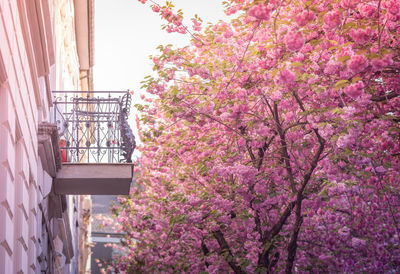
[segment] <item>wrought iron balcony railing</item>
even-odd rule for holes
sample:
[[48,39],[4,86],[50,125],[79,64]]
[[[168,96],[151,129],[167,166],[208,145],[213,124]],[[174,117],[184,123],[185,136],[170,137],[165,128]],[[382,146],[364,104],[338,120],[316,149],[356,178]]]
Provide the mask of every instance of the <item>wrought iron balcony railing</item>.
[[54,99],[54,121],[57,125],[59,134],[61,139],[60,145],[63,162],[106,163],[132,162],[132,154],[136,145],[134,136],[128,122],[128,117],[132,98],[130,93],[125,91],[53,91]]

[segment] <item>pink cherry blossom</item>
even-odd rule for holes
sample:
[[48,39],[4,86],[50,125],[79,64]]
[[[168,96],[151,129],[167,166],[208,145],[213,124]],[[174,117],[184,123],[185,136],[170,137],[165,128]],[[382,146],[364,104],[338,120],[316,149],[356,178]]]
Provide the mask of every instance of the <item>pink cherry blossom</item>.
[[278,72],[277,77],[276,75],[275,81],[277,84],[292,85],[296,80],[296,75],[292,72],[289,70],[285,69],[282,71]]
[[337,11],[331,11],[326,14],[323,17],[326,28],[331,29],[338,27],[341,24],[342,20],[342,16],[341,12]]
[[260,20],[269,20],[271,11],[266,4],[260,4],[255,6],[254,6],[249,10],[248,14]]
[[386,170],[383,166],[380,166],[376,167],[375,171],[378,173],[385,173],[386,171]]
[[160,11],[160,6],[158,5],[153,5],[152,8],[153,11],[157,13]]
[[301,32],[288,32],[288,33],[285,37],[285,44],[288,50],[293,51],[293,52],[300,51],[303,46],[305,42],[305,40]]
[[391,0],[383,2],[383,6],[387,9],[390,14],[394,15],[398,15],[400,12],[400,4],[398,0]]
[[358,237],[353,237],[351,240],[351,244],[353,247],[354,248],[358,249],[362,248],[366,245],[366,241],[364,239],[356,238]]
[[196,19],[192,19],[193,25],[193,30],[197,31],[201,31],[202,27],[201,26],[201,22],[200,22]]
[[356,43],[361,44],[363,44],[369,41],[371,36],[371,29],[369,28],[365,29],[353,29],[350,31],[350,35]]
[[338,232],[341,236],[345,237],[348,237],[349,236],[351,231],[350,228],[349,228],[346,226],[342,227],[341,230],[340,228]]
[[295,20],[298,25],[300,26],[304,26],[308,23],[314,20],[315,19],[315,15],[312,11],[306,10],[295,16]]
[[364,85],[362,81],[360,81],[355,84],[350,85],[344,88],[344,93],[350,97],[354,99],[357,99],[364,91]]
[[352,58],[348,61],[347,65],[351,72],[352,71],[354,73],[358,73],[362,71],[368,67],[368,61],[364,56],[360,55],[355,55],[351,57]]
[[360,14],[366,18],[370,18],[374,16],[376,13],[376,7],[374,5],[367,3],[361,3],[358,5],[358,9],[360,13]]
[[341,63],[333,60],[330,60],[326,65],[324,71],[324,73],[331,75],[336,73],[337,71],[343,67]]
[[357,6],[358,0],[342,0],[340,5],[345,9],[353,9]]

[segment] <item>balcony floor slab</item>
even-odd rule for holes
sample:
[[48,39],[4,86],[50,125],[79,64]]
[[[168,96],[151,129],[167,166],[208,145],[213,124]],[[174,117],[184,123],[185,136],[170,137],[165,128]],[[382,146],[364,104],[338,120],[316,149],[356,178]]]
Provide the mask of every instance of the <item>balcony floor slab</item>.
[[57,176],[54,180],[54,189],[56,194],[97,195],[128,195],[133,176],[133,165],[124,163],[63,163],[61,169],[57,172]]

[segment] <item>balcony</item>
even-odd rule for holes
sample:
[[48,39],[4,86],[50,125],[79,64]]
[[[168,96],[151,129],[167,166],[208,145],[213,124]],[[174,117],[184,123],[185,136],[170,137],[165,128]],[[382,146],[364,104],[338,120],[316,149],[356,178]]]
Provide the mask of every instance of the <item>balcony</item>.
[[133,175],[132,155],[136,145],[134,136],[128,122],[128,117],[131,104],[131,93],[124,91],[55,91],[54,96],[54,102],[53,120],[57,127],[61,155],[62,165],[55,178],[55,192],[61,194],[95,194],[99,195],[112,194],[128,194]]

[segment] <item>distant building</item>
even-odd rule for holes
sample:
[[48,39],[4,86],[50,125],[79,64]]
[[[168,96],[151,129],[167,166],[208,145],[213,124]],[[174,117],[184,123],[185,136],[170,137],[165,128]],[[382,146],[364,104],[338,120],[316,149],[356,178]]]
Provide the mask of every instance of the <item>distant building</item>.
[[92,244],[91,265],[91,274],[101,274],[98,264],[99,260],[101,262],[111,260],[116,251],[113,247],[114,244],[120,244],[120,240],[123,235],[115,232],[112,225],[104,226],[103,223],[99,217],[113,218],[112,217],[110,209],[111,204],[118,204],[117,196],[107,195],[92,195],[92,225],[91,240]]

